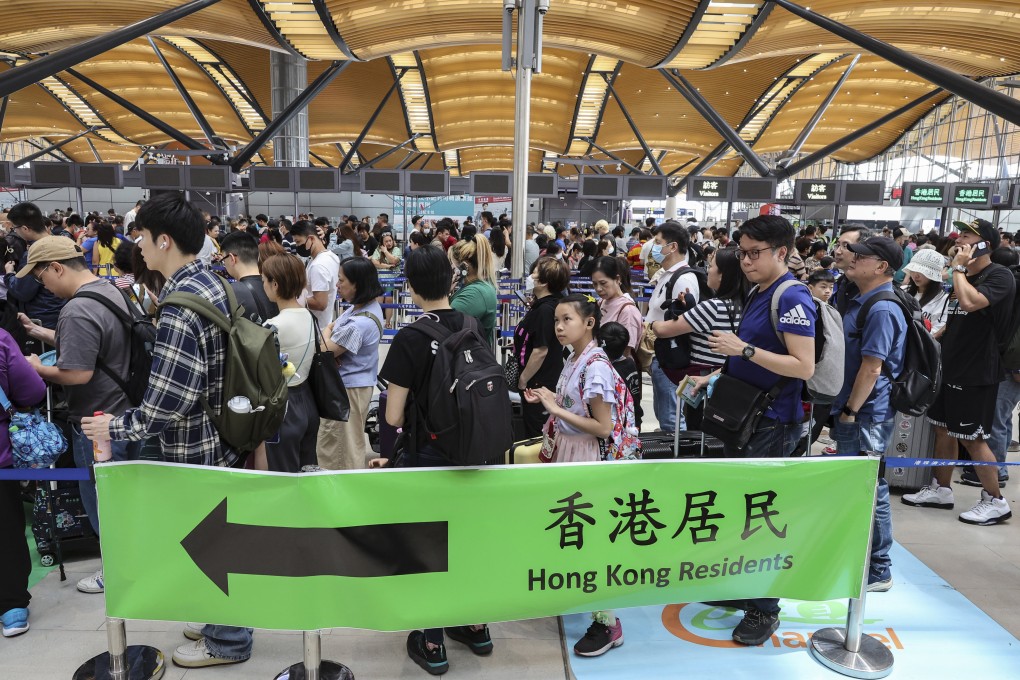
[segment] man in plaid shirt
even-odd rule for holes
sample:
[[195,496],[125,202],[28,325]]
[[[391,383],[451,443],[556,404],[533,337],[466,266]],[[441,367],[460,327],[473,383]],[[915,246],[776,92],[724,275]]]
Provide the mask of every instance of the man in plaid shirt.
[[[84,434],[90,438],[138,441],[158,435],[162,457],[166,462],[225,467],[239,466],[240,454],[223,442],[201,403],[205,399],[216,414],[224,407],[223,389],[226,359],[226,333],[193,311],[170,305],[161,309],[149,383],[141,405],[118,417],[109,414],[81,421]],[[139,245],[147,266],[168,278],[160,294],[161,300],[174,291],[193,293],[207,299],[228,315],[225,283],[196,258],[206,236],[203,214],[179,193],[165,193],[145,202],[134,220],[143,233]],[[189,625],[184,635],[195,641],[178,647],[173,656],[174,663],[185,668],[238,663],[250,658],[253,641],[251,629],[212,625],[197,628]]]

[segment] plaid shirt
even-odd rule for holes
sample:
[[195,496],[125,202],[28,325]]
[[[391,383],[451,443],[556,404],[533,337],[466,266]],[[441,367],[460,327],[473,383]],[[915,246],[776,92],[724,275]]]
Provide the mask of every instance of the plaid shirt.
[[[163,460],[170,462],[212,466],[231,466],[238,460],[238,454],[223,442],[201,404],[201,398],[207,399],[212,410],[218,414],[223,406],[223,391],[226,356],[226,334],[193,311],[173,306],[161,308],[149,383],[141,406],[111,421],[109,429],[112,439],[136,441],[159,435]],[[224,283],[197,260],[181,268],[168,280],[161,293],[161,300],[174,291],[193,293],[208,299],[222,311],[228,313]]]

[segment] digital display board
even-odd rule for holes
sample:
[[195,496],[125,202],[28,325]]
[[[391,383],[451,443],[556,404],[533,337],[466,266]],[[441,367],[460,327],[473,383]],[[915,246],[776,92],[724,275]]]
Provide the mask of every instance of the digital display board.
[[187,166],[187,186],[189,190],[206,191],[231,191],[232,187],[230,167],[226,166]]
[[370,169],[360,171],[362,193],[404,194],[404,173],[399,170],[374,170]]
[[991,207],[991,197],[995,187],[991,184],[963,183],[952,184],[952,190],[950,194],[950,205],[953,207],[962,207],[980,209],[986,209]]
[[31,170],[31,185],[35,187],[71,187],[75,186],[74,164],[58,162],[32,162],[30,166]]
[[734,202],[769,203],[775,200],[777,182],[776,178],[762,178],[741,177],[734,178],[733,197]]
[[302,192],[334,193],[339,191],[339,170],[332,168],[295,168],[296,184],[295,190]]
[[729,202],[731,193],[732,183],[732,178],[712,177],[702,177],[689,177],[687,183],[687,199],[691,201],[714,202]]
[[866,205],[879,206],[884,202],[884,181],[843,181],[838,203],[846,205]]
[[11,187],[15,186],[14,173],[14,163],[9,161],[0,161],[0,187]]
[[832,204],[837,203],[839,182],[834,180],[796,180],[795,185],[794,197],[797,204]]
[[934,183],[904,183],[900,202],[905,206],[917,206],[944,207],[948,204],[949,188],[946,184]]
[[540,198],[556,198],[558,195],[558,175],[554,173],[529,173],[528,178],[528,196]]
[[406,193],[415,196],[442,195],[449,195],[449,173],[445,171],[407,171],[406,182]]
[[184,166],[176,165],[142,165],[141,169],[142,173],[142,189],[170,190],[185,190],[184,173]]
[[293,191],[294,183],[292,169],[287,167],[263,167],[257,166],[249,169],[249,189],[253,191]]
[[661,200],[666,198],[667,188],[667,178],[663,176],[654,176],[626,175],[624,178],[624,197],[629,199]]
[[578,197],[584,199],[592,199],[615,200],[623,197],[623,176],[589,175],[580,175],[578,185]]
[[490,196],[512,196],[512,173],[500,172],[472,172],[470,175],[470,186],[469,193],[473,195]]
[[78,186],[89,188],[124,188],[122,167],[118,164],[97,164],[89,163],[77,165],[78,179]]

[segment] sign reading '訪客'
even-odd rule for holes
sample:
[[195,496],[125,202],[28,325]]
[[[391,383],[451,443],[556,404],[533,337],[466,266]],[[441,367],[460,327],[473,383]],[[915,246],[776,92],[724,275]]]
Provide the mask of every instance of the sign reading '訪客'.
[[396,470],[286,475],[153,463],[116,463],[97,466],[108,615],[121,618],[206,622],[276,629],[359,628],[393,630],[530,618],[591,610],[680,602],[767,597],[825,600],[857,596],[863,578],[877,463],[865,458],[787,460],[631,462],[455,469]]

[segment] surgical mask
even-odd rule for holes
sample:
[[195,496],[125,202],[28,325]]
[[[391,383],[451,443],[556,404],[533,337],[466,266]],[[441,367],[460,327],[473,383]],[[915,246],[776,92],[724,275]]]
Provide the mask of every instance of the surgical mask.
[[534,278],[531,276],[527,276],[525,282],[525,291],[530,292],[534,290],[535,284]]
[[665,256],[662,252],[664,246],[657,244],[652,246],[651,255],[652,259],[658,264],[660,264],[665,260]]
[[309,257],[311,254],[310,249],[305,246],[301,245],[302,246],[295,245],[295,251],[299,256],[304,257]]

